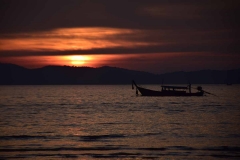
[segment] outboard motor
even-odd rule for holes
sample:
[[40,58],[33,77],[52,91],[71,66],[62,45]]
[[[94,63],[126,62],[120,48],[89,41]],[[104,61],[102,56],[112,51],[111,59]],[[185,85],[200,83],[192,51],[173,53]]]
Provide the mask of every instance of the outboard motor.
[[200,86],[198,86],[197,89],[198,91],[202,91],[202,87]]

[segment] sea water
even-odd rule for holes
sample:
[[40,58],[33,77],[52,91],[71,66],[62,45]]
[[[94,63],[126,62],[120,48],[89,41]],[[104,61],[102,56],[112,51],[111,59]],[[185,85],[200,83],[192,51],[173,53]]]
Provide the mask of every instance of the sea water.
[[[203,89],[216,95],[208,95],[201,97],[148,97],[136,96],[130,85],[73,85],[67,86],[63,85],[35,86],[0,86],[0,159],[240,159],[240,85],[202,85]],[[142,85],[153,89],[160,89],[160,86],[154,85]]]

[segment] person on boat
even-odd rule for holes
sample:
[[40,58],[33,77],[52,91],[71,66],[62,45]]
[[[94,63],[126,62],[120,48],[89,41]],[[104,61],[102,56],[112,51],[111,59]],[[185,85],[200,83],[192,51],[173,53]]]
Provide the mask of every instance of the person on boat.
[[190,82],[188,86],[189,88],[189,93],[191,93],[191,86]]

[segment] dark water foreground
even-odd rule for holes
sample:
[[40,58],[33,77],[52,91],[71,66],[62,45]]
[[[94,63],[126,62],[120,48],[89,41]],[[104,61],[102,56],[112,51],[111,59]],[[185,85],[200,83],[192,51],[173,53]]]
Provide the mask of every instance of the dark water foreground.
[[[206,85],[202,87],[206,90],[219,96],[189,97],[147,97],[135,96],[135,91],[131,91],[131,86],[113,86],[0,86],[0,159],[110,159],[240,159],[240,86],[236,85],[229,86],[221,85]],[[158,86],[148,86],[154,88],[161,88]]]

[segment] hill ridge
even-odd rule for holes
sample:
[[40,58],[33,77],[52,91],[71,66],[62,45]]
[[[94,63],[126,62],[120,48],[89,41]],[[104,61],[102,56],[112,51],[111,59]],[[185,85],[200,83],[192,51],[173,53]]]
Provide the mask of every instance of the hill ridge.
[[196,84],[224,84],[229,83],[240,84],[240,69],[224,70],[214,70],[208,69],[196,71],[188,71],[190,72],[180,71],[172,72],[161,74],[156,74],[143,71],[139,71],[122,68],[108,66],[104,66],[96,68],[84,66],[83,67],[65,66],[55,66],[53,65],[41,67],[42,68],[28,69],[14,64],[10,64],[0,63],[0,71],[1,75],[0,84],[3,85],[48,85],[81,84],[130,84],[133,79],[138,83],[145,84],[185,84],[189,83]]

